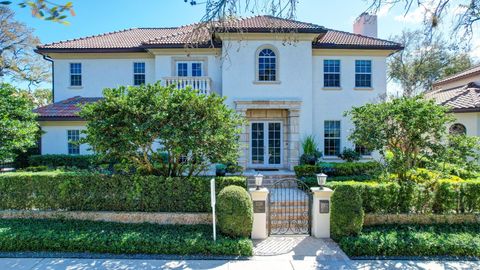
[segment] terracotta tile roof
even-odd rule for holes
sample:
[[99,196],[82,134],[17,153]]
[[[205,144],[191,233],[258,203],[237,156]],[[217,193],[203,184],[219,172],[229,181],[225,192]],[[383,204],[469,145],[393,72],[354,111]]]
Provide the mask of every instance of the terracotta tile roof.
[[425,97],[430,99],[431,98],[435,99],[437,103],[442,105],[451,107],[453,112],[480,112],[480,82],[472,82],[467,85],[455,88],[435,90],[427,93]]
[[470,76],[476,75],[480,75],[480,65],[477,65],[466,70],[450,76],[446,78],[436,81],[433,84],[434,86],[440,84],[451,81],[464,78]]
[[34,112],[38,114],[38,120],[73,120],[75,119],[80,120],[78,113],[80,112],[82,105],[89,103],[95,102],[103,98],[98,97],[84,97],[76,96],[71,98],[51,104],[35,109]]
[[[325,28],[319,25],[274,17],[270,16],[256,16],[242,19],[237,19],[222,23],[217,22],[210,25],[194,24],[173,28],[138,28],[130,29],[93,36],[47,44],[38,46],[38,52],[56,51],[60,52],[73,51],[106,51],[110,50],[115,51],[144,51],[149,48],[154,47],[183,47],[187,44],[192,43],[193,38],[203,44],[207,46],[211,45],[212,38],[211,33],[216,31],[219,32],[232,32],[237,31],[255,33],[261,33],[293,31],[301,33],[318,33],[318,40],[312,45],[316,48],[349,48],[386,49],[397,50],[403,48],[400,44],[384,40]],[[212,29],[217,28],[216,30],[209,31],[208,28]],[[215,42],[216,46],[222,45]]]

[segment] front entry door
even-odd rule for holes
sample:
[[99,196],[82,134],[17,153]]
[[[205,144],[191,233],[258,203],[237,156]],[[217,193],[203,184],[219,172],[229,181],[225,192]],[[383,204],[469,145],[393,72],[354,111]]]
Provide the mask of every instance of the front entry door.
[[281,122],[261,121],[263,122],[251,122],[251,163],[252,167],[281,167],[282,155],[282,126]]

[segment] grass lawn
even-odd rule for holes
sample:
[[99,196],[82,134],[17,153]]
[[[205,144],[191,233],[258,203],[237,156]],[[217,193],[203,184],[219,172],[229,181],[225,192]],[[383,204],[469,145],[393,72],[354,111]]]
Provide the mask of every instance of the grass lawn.
[[212,241],[212,227],[208,225],[172,225],[138,224],[128,224],[109,222],[79,221],[46,219],[13,219],[7,220],[0,220],[0,251],[42,251],[75,252],[109,253],[120,254],[164,254],[187,255],[224,255],[247,256],[252,255],[252,243],[250,239],[234,239],[217,235],[217,242]]
[[460,224],[456,225],[442,224],[436,225],[388,225],[364,227],[362,232],[359,236],[353,237],[345,237],[339,240],[339,244],[343,251],[349,256],[455,256],[480,257],[480,225],[476,224]]

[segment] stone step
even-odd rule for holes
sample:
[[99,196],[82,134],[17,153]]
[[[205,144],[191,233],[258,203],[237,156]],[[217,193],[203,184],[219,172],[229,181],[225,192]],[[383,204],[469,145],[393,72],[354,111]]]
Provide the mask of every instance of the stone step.
[[293,220],[309,220],[309,216],[307,215],[274,215],[270,217],[270,218],[273,223],[274,220],[276,224],[278,222],[283,223],[287,223],[292,221]]
[[307,201],[272,201],[271,203],[270,201],[270,206],[273,207],[277,207],[294,206],[308,206],[309,204],[309,202]]

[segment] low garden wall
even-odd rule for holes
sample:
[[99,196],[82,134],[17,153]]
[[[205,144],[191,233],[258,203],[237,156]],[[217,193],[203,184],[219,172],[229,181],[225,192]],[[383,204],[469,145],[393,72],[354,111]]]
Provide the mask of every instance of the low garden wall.
[[480,223],[480,214],[365,214],[363,224],[365,226],[379,225],[396,224],[421,224],[425,225],[434,224],[455,224],[476,223]]
[[210,213],[167,213],[137,212],[118,212],[96,211],[53,211],[31,210],[0,210],[0,219],[17,219],[21,218],[28,219],[61,219],[78,220],[101,221],[111,222],[132,223],[143,223],[166,224],[197,225],[198,224],[212,224],[212,217]]

